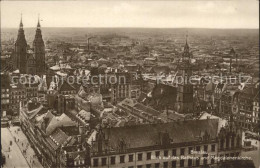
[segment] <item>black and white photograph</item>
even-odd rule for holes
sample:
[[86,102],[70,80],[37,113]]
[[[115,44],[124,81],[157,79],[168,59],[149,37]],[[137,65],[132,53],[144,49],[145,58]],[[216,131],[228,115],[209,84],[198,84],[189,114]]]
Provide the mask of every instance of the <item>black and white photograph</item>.
[[0,4],[1,58],[1,168],[7,168],[260,168],[259,79],[259,0],[254,0],[1,0]]

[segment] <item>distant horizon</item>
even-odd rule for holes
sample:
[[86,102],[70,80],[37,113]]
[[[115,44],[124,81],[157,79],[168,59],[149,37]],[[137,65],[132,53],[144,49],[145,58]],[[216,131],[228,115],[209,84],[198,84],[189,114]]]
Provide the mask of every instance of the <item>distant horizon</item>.
[[[98,28],[102,29],[110,28],[121,29],[119,28],[125,29],[123,28],[128,29],[210,29],[225,30],[225,29],[230,30],[236,29],[237,30],[259,30],[259,28],[214,28],[198,27],[40,27],[44,29],[47,28],[95,28],[100,29]],[[1,27],[1,29],[19,29],[19,27]],[[36,26],[34,27],[25,27],[25,26],[22,28],[27,29],[31,29],[36,28]]]

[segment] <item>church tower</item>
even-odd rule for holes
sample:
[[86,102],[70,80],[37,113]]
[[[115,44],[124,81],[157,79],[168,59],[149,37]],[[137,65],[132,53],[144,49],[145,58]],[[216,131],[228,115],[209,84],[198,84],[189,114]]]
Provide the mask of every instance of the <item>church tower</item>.
[[24,74],[26,73],[26,69],[27,51],[27,43],[25,37],[24,31],[23,28],[22,17],[21,15],[20,27],[19,25],[18,35],[17,39],[15,43],[15,50],[13,64],[15,69],[19,69],[20,71],[20,73]]
[[40,22],[40,21],[38,17],[38,22],[36,31],[35,38],[33,42],[33,45],[34,57],[36,61],[36,73],[39,75],[44,74],[45,70],[45,49],[44,40],[43,42],[42,36]]
[[186,43],[184,47],[184,51],[182,55],[182,61],[180,65],[179,64],[179,69],[180,71],[181,69],[183,82],[180,84],[178,84],[178,88],[177,107],[177,111],[180,113],[193,113],[193,86],[189,81],[189,79],[192,75],[191,54],[189,50],[189,46],[187,42],[187,36],[186,38]]

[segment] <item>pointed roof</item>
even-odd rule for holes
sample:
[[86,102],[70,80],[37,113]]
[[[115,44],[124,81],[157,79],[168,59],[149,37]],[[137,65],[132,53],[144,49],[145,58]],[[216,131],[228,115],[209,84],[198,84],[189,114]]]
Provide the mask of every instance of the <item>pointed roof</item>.
[[41,26],[40,25],[39,13],[38,15],[38,20],[37,29],[40,29]]
[[186,43],[184,47],[184,52],[189,52],[189,46],[187,40],[188,35],[186,35]]
[[20,24],[19,28],[22,29],[23,29],[22,16],[22,12],[21,15]]
[[80,86],[80,88],[78,92],[78,95],[83,98],[87,96],[87,95],[86,91],[85,91],[83,86]]
[[230,51],[230,54],[233,55],[235,54],[234,48],[232,47]]
[[186,42],[184,48],[183,57],[187,57],[190,58],[191,56],[189,49],[189,46],[187,40],[187,34],[186,37]]
[[[38,15],[38,20],[36,32],[35,37],[33,42],[33,46],[35,47],[39,45],[41,45],[39,46],[44,45],[44,42],[42,36],[41,29],[39,28],[41,28],[39,16]],[[38,45],[36,45],[37,43]]]
[[65,80],[59,88],[60,93],[62,91],[68,91],[77,90]]
[[23,27],[22,19],[22,15],[21,13],[21,18],[19,27],[17,39],[15,44],[17,45],[26,46],[27,46],[27,42],[26,41],[24,32]]

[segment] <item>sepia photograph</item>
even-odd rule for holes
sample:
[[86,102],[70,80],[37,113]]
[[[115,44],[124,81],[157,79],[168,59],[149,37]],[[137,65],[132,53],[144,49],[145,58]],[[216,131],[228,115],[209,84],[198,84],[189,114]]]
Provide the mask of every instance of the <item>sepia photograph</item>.
[[259,0],[53,0],[1,0],[0,4],[1,58],[1,167],[6,168],[260,168],[259,79]]

